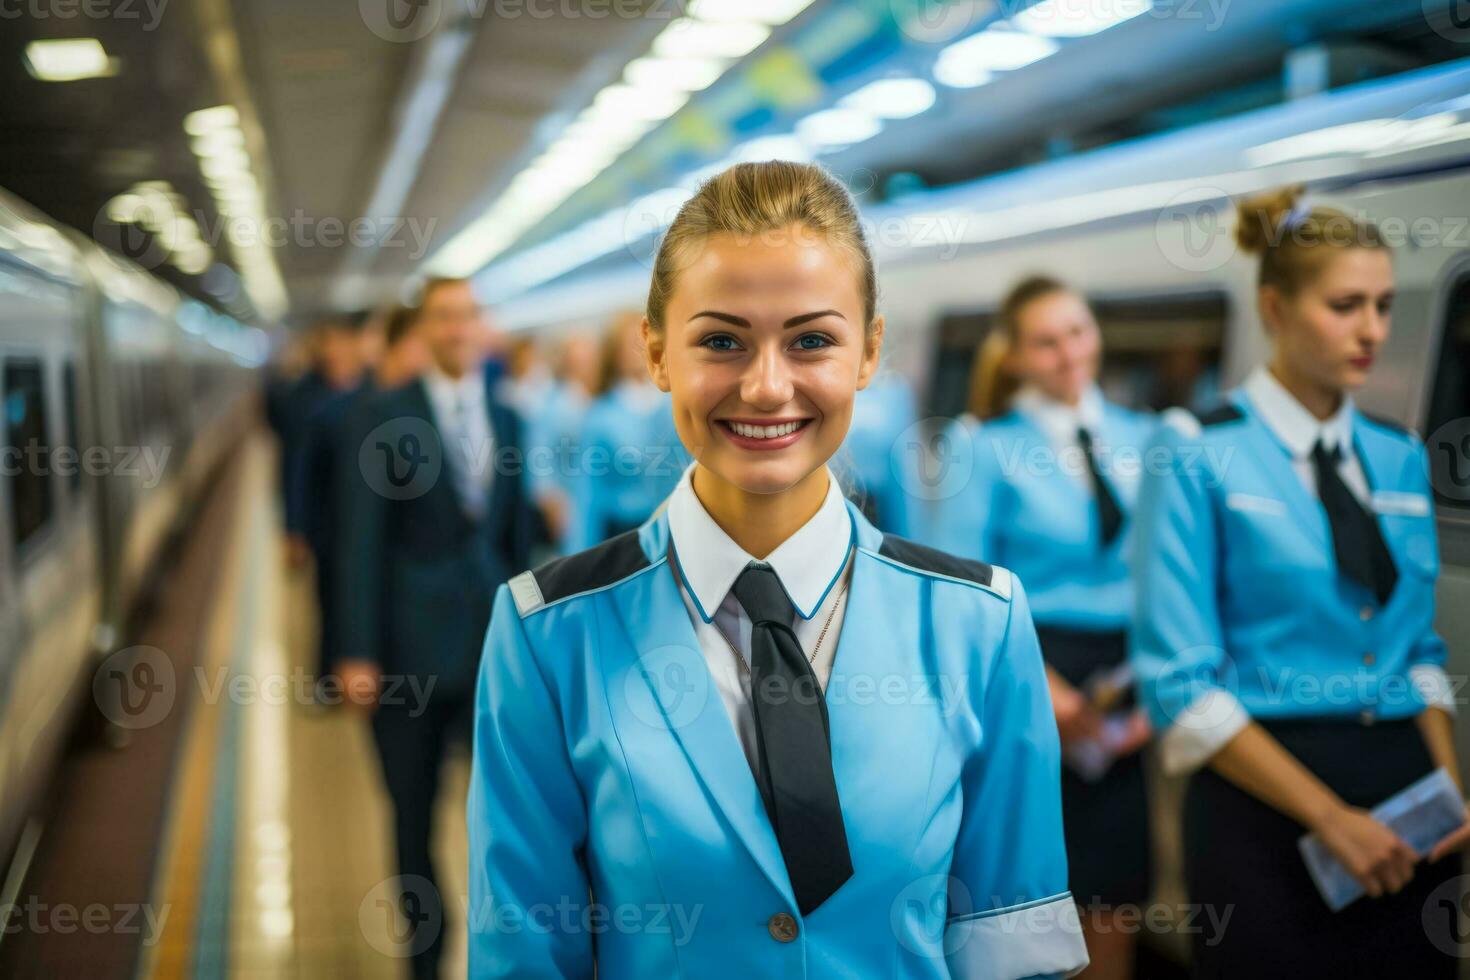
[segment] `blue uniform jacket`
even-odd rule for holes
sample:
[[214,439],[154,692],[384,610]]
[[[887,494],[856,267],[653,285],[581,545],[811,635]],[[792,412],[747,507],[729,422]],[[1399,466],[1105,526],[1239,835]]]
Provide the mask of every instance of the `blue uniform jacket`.
[[479,677],[469,815],[471,977],[577,977],[610,980],[657,978],[1014,978],[1060,975],[1084,966],[1086,956],[1069,894],[1059,799],[1059,749],[1043,669],[1025,596],[1008,571],[962,560],[877,532],[850,503],[855,549],[848,608],[826,693],[835,772],[854,869],[854,876],[803,920],[754,778],[709,673],[667,557],[668,525],[663,514],[593,549],[518,576],[498,592]]
[[[1158,423],[1153,417],[1104,402],[1099,443],[1104,471],[1126,518],[1122,533],[1106,548],[1100,547],[1099,511],[1085,476],[1086,460],[1080,453],[1056,452],[1046,434],[1025,414],[1016,410],[989,422],[959,421],[948,432],[951,473],[936,485],[940,489],[925,536],[930,542],[964,556],[1005,565],[1026,584],[1037,623],[1079,629],[1114,630],[1127,628],[1133,605],[1133,581],[1129,563],[1131,524],[1143,454]],[[962,477],[968,456],[969,479]]]
[[1191,728],[1206,743],[1217,747],[1251,718],[1350,717],[1368,721],[1412,716],[1440,697],[1446,646],[1433,630],[1434,585],[1439,565],[1434,517],[1423,444],[1410,433],[1353,411],[1351,436],[1371,492],[1372,508],[1398,571],[1396,589],[1381,607],[1366,588],[1338,573],[1326,512],[1293,471],[1289,453],[1238,388],[1223,408],[1199,418],[1172,410],[1147,456],[1138,514],[1138,590],[1131,653],[1144,703],[1157,727]]

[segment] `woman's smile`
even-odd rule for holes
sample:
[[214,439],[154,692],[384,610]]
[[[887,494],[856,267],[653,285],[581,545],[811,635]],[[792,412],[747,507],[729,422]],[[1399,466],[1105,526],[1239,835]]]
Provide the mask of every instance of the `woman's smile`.
[[769,419],[747,418],[716,419],[716,427],[737,448],[759,451],[768,451],[786,448],[801,439],[812,418],[781,418]]

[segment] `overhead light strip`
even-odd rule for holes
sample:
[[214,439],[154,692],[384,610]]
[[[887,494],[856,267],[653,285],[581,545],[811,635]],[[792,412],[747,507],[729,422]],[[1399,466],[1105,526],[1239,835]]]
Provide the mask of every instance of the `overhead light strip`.
[[[813,0],[693,0],[686,14],[671,22],[652,42],[650,54],[627,65],[620,80],[604,87],[562,134],[515,178],[487,210],[458,233],[429,260],[428,269],[439,275],[469,276],[482,269],[624,153],[645,134],[681,109],[693,93],[710,86],[739,60],[766,40],[774,28],[784,24],[808,7]],[[670,85],[671,75],[685,79],[682,85]]]

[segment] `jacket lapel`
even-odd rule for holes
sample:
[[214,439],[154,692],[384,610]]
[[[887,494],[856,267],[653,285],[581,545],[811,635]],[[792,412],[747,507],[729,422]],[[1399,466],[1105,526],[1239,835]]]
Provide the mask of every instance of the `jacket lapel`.
[[709,671],[676,583],[674,571],[665,560],[662,566],[640,577],[639,587],[616,590],[614,602],[623,634],[636,651],[637,668],[678,744],[727,822],[775,888],[794,906],[795,900],[781,853],[748,763]]
[[1331,547],[1325,513],[1319,501],[1306,490],[1294,468],[1290,450],[1275,434],[1259,415],[1247,397],[1241,400],[1247,403],[1253,426],[1253,435],[1257,445],[1254,455],[1275,485],[1281,497],[1296,516],[1298,524],[1319,543]]

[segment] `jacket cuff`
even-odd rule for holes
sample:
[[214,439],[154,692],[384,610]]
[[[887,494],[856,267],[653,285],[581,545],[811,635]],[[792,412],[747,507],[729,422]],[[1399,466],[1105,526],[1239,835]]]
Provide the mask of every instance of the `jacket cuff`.
[[1190,773],[1203,765],[1251,722],[1250,715],[1236,697],[1224,689],[1214,688],[1202,694],[1181,711],[1160,738],[1160,757],[1164,771],[1171,776]]
[[1036,901],[952,919],[947,922],[944,944],[946,963],[953,980],[1013,980],[1041,976],[1069,977],[1087,966],[1089,960],[1076,906],[1069,891]]
[[1410,666],[1409,675],[1411,683],[1421,697],[1426,707],[1440,708],[1453,716],[1457,714],[1457,705],[1453,688],[1445,671],[1441,666],[1431,663],[1421,663]]

